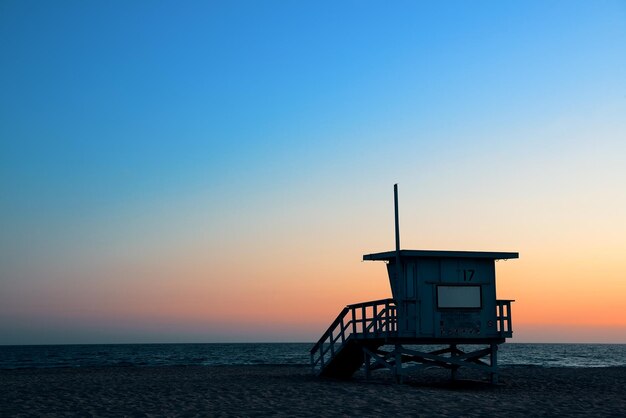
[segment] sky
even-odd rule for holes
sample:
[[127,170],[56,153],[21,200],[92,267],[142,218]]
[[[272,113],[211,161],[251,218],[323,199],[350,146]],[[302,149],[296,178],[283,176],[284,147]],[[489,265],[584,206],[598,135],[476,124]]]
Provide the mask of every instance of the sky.
[[391,296],[384,263],[361,261],[363,254],[393,249],[393,183],[399,183],[401,247],[411,249],[516,251],[520,259],[496,262],[498,298],[513,299],[513,342],[626,342],[626,3],[622,1],[397,1],[186,1],[0,1],[0,344],[316,341],[344,305]]

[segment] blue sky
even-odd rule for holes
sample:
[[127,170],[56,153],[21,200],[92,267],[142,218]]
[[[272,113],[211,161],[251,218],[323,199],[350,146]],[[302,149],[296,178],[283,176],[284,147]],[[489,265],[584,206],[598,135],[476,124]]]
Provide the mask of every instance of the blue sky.
[[[384,249],[387,221],[383,197],[395,181],[404,184],[408,241],[415,245],[529,245],[527,237],[540,235],[553,224],[551,235],[600,219],[593,240],[619,246],[626,200],[622,187],[626,182],[626,4],[622,1],[576,2],[240,2],[155,2],[5,1],[0,4],[0,214],[0,286],[6,286],[5,298],[39,301],[67,286],[69,264],[85,263],[71,283],[119,263],[119,259],[143,253],[146,265],[166,254],[208,253],[215,248],[234,258],[238,247],[260,248],[263,234],[278,229],[285,242],[299,243],[305,236],[338,252],[368,245],[361,231],[371,221],[371,250]],[[38,316],[7,307],[5,327],[37,320]],[[343,238],[317,236],[320,226],[328,224]],[[283,241],[266,244],[279,254]],[[45,271],[55,270],[61,278],[52,280]],[[208,281],[214,280],[209,266],[203,266]],[[50,280],[50,290],[34,292]],[[569,239],[550,243],[567,247]],[[439,224],[440,236],[428,227]],[[474,218],[475,228],[462,223]],[[348,241],[357,234],[359,245]]]
[[375,2],[315,3],[287,2],[189,2],[182,6],[171,2],[129,2],[86,3],[5,2],[2,8],[3,53],[2,78],[2,138],[8,175],[19,175],[21,194],[51,193],[48,203],[67,199],[77,185],[86,195],[92,187],[113,199],[160,187],[177,188],[205,175],[247,176],[264,166],[287,165],[294,160],[305,170],[320,170],[333,155],[346,153],[367,154],[374,148],[427,149],[442,136],[454,147],[476,148],[480,133],[516,124],[519,129],[573,112],[588,112],[593,105],[611,100],[623,103],[625,67],[624,40],[625,6],[620,2],[512,3],[490,2],[398,3],[391,7]]

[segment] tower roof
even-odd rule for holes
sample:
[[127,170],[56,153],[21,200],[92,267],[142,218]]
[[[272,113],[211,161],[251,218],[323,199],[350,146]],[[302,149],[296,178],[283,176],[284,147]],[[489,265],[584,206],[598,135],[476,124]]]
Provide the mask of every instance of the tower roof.
[[[515,252],[490,252],[468,251],[456,251],[434,250],[400,250],[400,256],[404,258],[483,258],[496,260],[501,259],[510,259],[519,258],[519,253]],[[396,251],[383,252],[363,255],[363,261],[374,261],[383,260],[388,261],[396,258]]]

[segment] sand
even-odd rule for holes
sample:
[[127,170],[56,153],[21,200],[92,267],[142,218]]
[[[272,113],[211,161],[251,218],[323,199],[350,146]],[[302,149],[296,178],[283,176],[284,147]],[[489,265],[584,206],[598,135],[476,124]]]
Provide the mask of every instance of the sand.
[[475,376],[461,375],[465,379],[452,385],[445,375],[435,369],[410,377],[405,384],[396,384],[384,372],[377,372],[369,382],[359,373],[349,382],[312,377],[307,367],[281,366],[224,366],[194,367],[131,367],[0,370],[0,416],[293,416],[423,416],[427,417],[454,416],[581,416],[626,416],[626,367],[600,368],[566,368],[510,367],[501,369],[500,385],[494,386],[474,380]]

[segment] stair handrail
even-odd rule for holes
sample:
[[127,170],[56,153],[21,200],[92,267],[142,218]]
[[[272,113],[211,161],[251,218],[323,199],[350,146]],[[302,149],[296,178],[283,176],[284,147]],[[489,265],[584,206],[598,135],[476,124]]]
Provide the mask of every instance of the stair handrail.
[[372,301],[364,302],[348,305],[347,306],[348,309],[367,307],[387,303],[392,304],[390,303],[395,303],[395,299],[391,298],[384,298],[386,299],[381,299]]
[[[311,354],[318,350],[319,348],[334,330],[343,320],[347,313],[353,309],[373,306],[375,305],[396,303],[393,298],[387,298],[383,299],[353,304],[347,305],[338,315],[311,350],[310,349]],[[352,318],[350,322],[355,319]]]
[[322,335],[322,336],[310,351],[311,354],[313,354],[321,347],[324,342],[332,333],[337,326],[342,323],[344,318],[349,311],[349,307],[345,307]]

